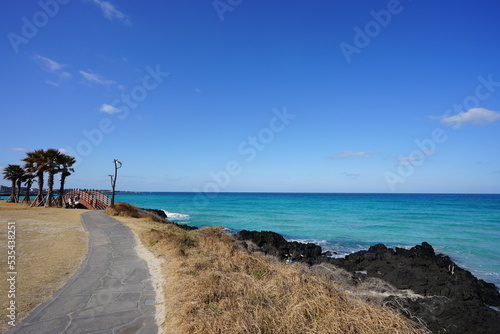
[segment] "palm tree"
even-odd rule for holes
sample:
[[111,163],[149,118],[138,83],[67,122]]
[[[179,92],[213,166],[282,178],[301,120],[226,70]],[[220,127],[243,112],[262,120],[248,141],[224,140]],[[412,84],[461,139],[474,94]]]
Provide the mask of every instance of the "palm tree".
[[18,203],[18,191],[16,188],[16,183],[19,184],[19,191],[20,189],[20,182],[17,181],[23,178],[24,172],[24,170],[18,165],[11,165],[9,164],[8,166],[4,168],[3,172],[4,176],[3,178],[12,182],[11,193],[11,197],[7,200],[14,203]]
[[64,188],[66,177],[71,175],[74,171],[72,167],[76,162],[75,158],[71,156],[65,154],[61,154],[58,161],[61,173],[60,186],[58,197],[56,201],[58,206],[61,207],[63,206]]
[[36,198],[32,204],[32,206],[36,205],[43,206],[43,194],[44,176],[45,166],[46,162],[45,151],[41,149],[30,152],[27,152],[27,157],[21,160],[26,162],[25,167],[28,173],[35,175],[38,179],[38,193]]
[[14,168],[15,165],[9,165],[3,169],[3,178],[12,182],[11,187],[11,194],[8,200],[6,201],[10,202],[14,202],[16,189],[15,188],[16,184],[14,183],[16,182]]
[[58,162],[62,154],[56,149],[47,149],[45,152],[45,165],[44,170],[48,173],[47,186],[47,191],[45,203],[45,207],[49,207],[52,206],[53,199],[52,197],[54,181],[54,175],[60,171]]

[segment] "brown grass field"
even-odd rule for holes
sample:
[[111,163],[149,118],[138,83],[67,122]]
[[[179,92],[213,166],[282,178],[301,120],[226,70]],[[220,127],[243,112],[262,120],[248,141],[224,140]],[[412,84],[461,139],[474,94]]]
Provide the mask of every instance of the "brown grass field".
[[426,333],[425,328],[402,317],[392,310],[363,300],[341,283],[333,281],[331,276],[322,274],[301,264],[284,264],[271,257],[251,253],[238,245],[236,241],[221,228],[213,227],[192,231],[186,231],[173,225],[155,222],[150,218],[126,218],[127,215],[137,216],[137,212],[126,205],[121,212],[115,208],[107,210],[136,232],[146,247],[159,258],[163,258],[163,283],[164,299],[167,312],[163,327],[165,333],[278,333],[282,334],[327,333]]
[[82,227],[80,220],[80,215],[84,210],[71,210],[52,208],[30,208],[25,204],[10,204],[0,200],[0,247],[1,257],[0,270],[2,274],[0,281],[0,290],[2,294],[0,298],[1,315],[0,332],[4,332],[10,327],[7,323],[6,310],[9,300],[7,293],[8,289],[7,274],[8,270],[7,255],[7,231],[8,222],[15,222],[16,260],[16,309],[17,313],[16,324],[28,315],[30,311],[43,302],[50,299],[55,291],[61,287],[73,274],[77,270],[87,251],[87,236]]

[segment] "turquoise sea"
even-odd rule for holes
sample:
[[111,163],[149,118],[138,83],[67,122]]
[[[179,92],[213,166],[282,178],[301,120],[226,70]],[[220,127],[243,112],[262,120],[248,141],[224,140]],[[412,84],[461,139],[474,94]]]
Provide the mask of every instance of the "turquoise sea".
[[171,220],[195,226],[220,225],[236,231],[244,229],[257,230],[268,230],[280,233],[288,239],[315,243],[341,256],[363,249],[378,243],[383,243],[390,247],[410,247],[425,241],[431,244],[436,250],[449,256],[461,266],[469,270],[478,277],[500,286],[500,195],[460,194],[326,194],[292,193],[229,193],[207,194],[185,193],[121,193],[116,196],[116,201],[125,201],[141,207],[166,210]]

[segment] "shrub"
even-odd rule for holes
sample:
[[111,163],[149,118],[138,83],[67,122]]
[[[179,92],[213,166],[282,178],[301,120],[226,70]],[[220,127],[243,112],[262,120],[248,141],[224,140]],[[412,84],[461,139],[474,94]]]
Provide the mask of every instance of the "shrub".
[[138,208],[131,204],[124,202],[118,202],[117,204],[111,205],[106,208],[105,213],[110,216],[117,216],[137,218],[147,218],[151,220],[156,222],[160,222],[164,223],[168,221],[158,216],[156,213]]

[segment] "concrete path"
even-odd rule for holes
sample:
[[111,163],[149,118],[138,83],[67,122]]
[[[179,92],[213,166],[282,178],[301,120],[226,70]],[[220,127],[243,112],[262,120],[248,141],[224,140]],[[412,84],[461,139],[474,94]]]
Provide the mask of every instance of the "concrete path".
[[81,266],[72,278],[59,290],[55,293],[53,299],[40,305],[20,324],[10,329],[7,333],[34,334],[85,333],[108,334],[157,333],[158,329],[155,320],[155,292],[151,284],[150,275],[146,262],[139,257],[134,248],[136,244],[132,230],[100,211],[89,211],[81,215],[83,226],[89,234],[89,250]]

